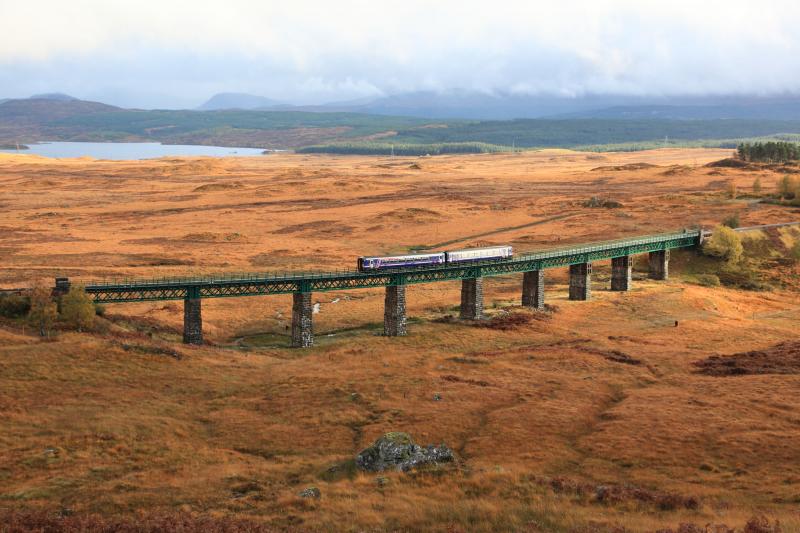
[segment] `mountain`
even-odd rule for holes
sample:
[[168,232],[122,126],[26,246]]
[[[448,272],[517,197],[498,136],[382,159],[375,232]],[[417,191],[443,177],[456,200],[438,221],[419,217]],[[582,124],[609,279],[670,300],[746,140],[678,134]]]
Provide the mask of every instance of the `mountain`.
[[261,96],[242,93],[220,93],[213,96],[198,108],[200,110],[224,110],[233,109],[250,110],[262,108],[270,108],[283,105],[282,103],[272,99]]
[[534,95],[498,92],[490,93],[462,90],[451,90],[443,92],[415,92],[390,95],[362,103],[335,102],[321,106],[298,108],[306,110],[321,111],[325,110],[426,118],[454,119],[501,120],[535,118],[574,119],[594,118],[603,119],[664,119],[681,120],[704,119],[743,119],[800,120],[800,95],[756,96],[683,95],[673,96],[637,96],[613,94],[588,94],[575,97],[543,94]]
[[552,117],[567,119],[585,118],[608,119],[653,119],[686,120],[735,119],[792,120],[800,120],[800,96],[786,95],[769,97],[749,96],[728,96],[667,99],[665,103],[646,105],[626,105],[568,113]]
[[30,97],[29,99],[39,99],[61,101],[77,101],[78,99],[72,96],[62,93],[45,93],[41,94],[37,94]]
[[7,125],[34,124],[47,123],[76,116],[111,111],[121,111],[120,108],[101,103],[74,99],[70,100],[39,98],[30,98],[28,99],[13,99],[0,103],[0,123]]
[[410,116],[429,118],[455,118],[493,120],[524,118],[538,118],[550,115],[621,105],[628,101],[627,97],[611,95],[592,95],[574,98],[551,95],[535,95],[504,93],[500,92],[490,93],[462,90],[451,90],[443,92],[415,92],[392,95],[377,99],[367,104],[358,106],[350,111],[389,115]]

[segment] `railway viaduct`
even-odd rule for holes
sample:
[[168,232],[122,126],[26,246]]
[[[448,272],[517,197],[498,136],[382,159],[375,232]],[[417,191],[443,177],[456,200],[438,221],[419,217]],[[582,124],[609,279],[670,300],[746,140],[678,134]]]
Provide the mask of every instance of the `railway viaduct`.
[[[649,253],[649,277],[658,280],[667,280],[670,250],[698,246],[709,233],[695,229],[551,249],[517,256],[510,259],[455,265],[451,264],[373,272],[352,271],[304,273],[278,275],[251,274],[190,278],[174,278],[86,283],[85,290],[98,303],[107,303],[173,300],[184,300],[184,320],[183,341],[188,344],[203,344],[201,299],[210,298],[286,294],[293,294],[291,345],[295,347],[310,347],[314,343],[312,319],[313,311],[312,296],[314,292],[381,287],[385,288],[384,335],[401,336],[406,334],[406,286],[413,284],[460,280],[462,284],[460,314],[461,319],[480,319],[483,313],[483,279],[487,277],[523,273],[521,304],[534,309],[544,308],[545,284],[545,271],[552,268],[569,267],[569,300],[588,300],[591,296],[592,261],[612,259],[611,290],[626,291],[631,287],[632,257],[638,254]],[[69,278],[56,278],[55,293],[64,293],[70,288]]]

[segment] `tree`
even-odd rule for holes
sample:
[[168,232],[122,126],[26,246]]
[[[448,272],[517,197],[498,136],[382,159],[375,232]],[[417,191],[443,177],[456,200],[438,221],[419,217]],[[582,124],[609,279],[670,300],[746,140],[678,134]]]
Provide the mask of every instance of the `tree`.
[[768,141],[770,142],[741,143],[737,148],[737,154],[738,158],[745,161],[766,162],[784,162],[800,159],[800,147],[795,143],[779,141]]
[[37,285],[32,288],[30,299],[30,310],[28,315],[28,319],[31,324],[39,329],[40,336],[44,337],[49,336],[49,332],[57,317],[57,307],[52,297],[52,290],[42,285]]
[[70,326],[80,331],[91,326],[93,322],[95,314],[95,309],[91,297],[87,294],[83,285],[72,285],[67,293],[63,298],[61,302],[61,318]]
[[737,186],[734,180],[729,180],[726,185],[726,193],[730,199],[736,199],[737,195]]
[[746,161],[747,160],[749,156],[749,151],[747,146],[743,143],[742,143],[738,145],[736,154],[740,160]]
[[722,224],[727,227],[734,229],[738,228],[740,225],[739,213],[735,213],[725,218]]
[[705,241],[703,248],[703,252],[708,255],[722,259],[731,265],[739,262],[743,254],[743,246],[739,234],[732,229],[726,226],[721,225],[714,228],[712,235],[709,239]]
[[754,181],[752,186],[752,190],[754,194],[760,194],[762,190],[762,187],[760,177],[756,177]]
[[791,259],[795,262],[800,262],[800,240],[798,240],[791,249],[789,255]]
[[788,175],[784,175],[778,183],[778,190],[782,199],[791,199],[795,198],[800,187],[800,183],[795,177]]

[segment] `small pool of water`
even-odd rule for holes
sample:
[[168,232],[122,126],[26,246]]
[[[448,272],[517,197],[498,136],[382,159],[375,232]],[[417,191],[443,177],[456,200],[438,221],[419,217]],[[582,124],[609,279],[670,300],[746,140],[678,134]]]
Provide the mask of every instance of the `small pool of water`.
[[[171,145],[156,143],[118,143],[110,142],[106,143],[88,142],[44,142],[35,144],[29,144],[29,149],[19,151],[20,154],[33,154],[46,157],[57,158],[74,158],[87,156],[98,159],[117,160],[134,160],[147,159],[171,156],[211,156],[218,157],[241,156],[255,156],[263,154],[264,149],[254,148],[228,147],[193,145]],[[17,153],[17,150],[0,150],[0,152]]]

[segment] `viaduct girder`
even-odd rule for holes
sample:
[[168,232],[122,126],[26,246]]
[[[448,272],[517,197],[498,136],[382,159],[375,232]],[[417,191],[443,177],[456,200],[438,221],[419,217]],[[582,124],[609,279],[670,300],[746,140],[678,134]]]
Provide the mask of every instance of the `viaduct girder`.
[[465,280],[544,270],[640,254],[697,246],[701,239],[701,230],[684,231],[557,248],[517,256],[511,259],[462,265],[444,265],[435,267],[409,268],[377,272],[346,271],[280,274],[243,274],[185,278],[91,282],[85,285],[86,291],[97,303],[114,303],[252,296],[333,291],[396,286],[444,281]]

